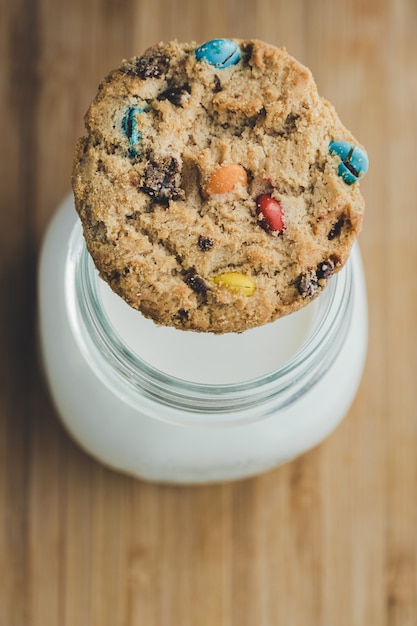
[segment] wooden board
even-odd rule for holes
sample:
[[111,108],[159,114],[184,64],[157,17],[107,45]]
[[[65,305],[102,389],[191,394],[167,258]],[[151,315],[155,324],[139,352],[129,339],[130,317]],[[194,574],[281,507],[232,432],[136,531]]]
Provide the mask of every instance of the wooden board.
[[[0,280],[0,626],[333,626],[415,626],[417,618],[417,292],[415,270],[417,263],[416,158],[417,130],[417,3],[413,0],[296,0],[290,1],[248,0],[3,0],[0,4],[1,183]],[[37,357],[36,332],[36,266],[41,237],[57,205],[69,189],[73,146],[82,129],[82,117],[103,75],[125,59],[159,40],[174,39],[203,41],[217,36],[258,37],[285,47],[313,70],[321,93],[334,103],[344,122],[367,147],[372,168],[361,186],[367,201],[367,216],[360,240],[368,282],[370,322],[369,351],[363,380],[353,407],[343,424],[319,447],[298,460],[258,478],[227,485],[180,488],[146,484],[108,470],[83,453],[63,431],[45,389]]]

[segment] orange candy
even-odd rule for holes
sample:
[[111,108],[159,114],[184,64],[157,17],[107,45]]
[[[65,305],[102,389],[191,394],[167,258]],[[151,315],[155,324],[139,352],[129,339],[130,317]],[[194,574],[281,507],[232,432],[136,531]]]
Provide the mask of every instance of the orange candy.
[[214,194],[224,194],[232,191],[237,184],[245,186],[247,185],[247,175],[245,169],[240,165],[232,163],[233,164],[226,164],[219,167],[212,173],[204,190],[204,195],[206,198]]

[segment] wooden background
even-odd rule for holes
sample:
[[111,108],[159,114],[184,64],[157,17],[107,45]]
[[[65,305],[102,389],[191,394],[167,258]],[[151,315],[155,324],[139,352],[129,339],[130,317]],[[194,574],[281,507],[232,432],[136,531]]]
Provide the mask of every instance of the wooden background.
[[[417,622],[417,243],[417,0],[210,0],[0,0],[1,187],[0,270],[0,626],[415,626]],[[258,37],[286,48],[313,71],[321,93],[334,103],[345,123],[368,149],[372,168],[361,186],[368,206],[361,242],[369,289],[370,339],[365,375],[356,400],[346,420],[327,441],[300,459],[258,478],[232,484],[194,488],[146,484],[106,469],[84,454],[65,433],[50,403],[38,365],[36,339],[36,264],[41,239],[50,216],[69,189],[73,146],[82,129],[82,118],[101,78],[121,61],[161,39],[202,40],[218,37]]]

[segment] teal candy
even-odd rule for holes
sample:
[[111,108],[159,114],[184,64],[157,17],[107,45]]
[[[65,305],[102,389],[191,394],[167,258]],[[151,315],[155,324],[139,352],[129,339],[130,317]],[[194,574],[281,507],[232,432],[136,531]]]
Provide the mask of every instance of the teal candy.
[[203,44],[198,48],[196,49],[195,53],[197,60],[203,60],[216,68],[223,69],[235,64],[240,60],[241,56],[240,48],[236,42],[226,39],[214,39]]
[[364,150],[345,141],[334,141],[329,144],[329,150],[330,154],[334,154],[340,157],[341,162],[338,167],[338,175],[342,177],[345,182],[350,185],[356,182],[367,173],[369,165],[368,156]]
[[133,156],[137,154],[137,147],[140,141],[140,136],[141,138],[139,127],[136,116],[141,113],[145,112],[145,108],[135,107],[130,107],[127,111],[123,119],[122,126],[125,133],[129,139],[131,145],[130,152]]

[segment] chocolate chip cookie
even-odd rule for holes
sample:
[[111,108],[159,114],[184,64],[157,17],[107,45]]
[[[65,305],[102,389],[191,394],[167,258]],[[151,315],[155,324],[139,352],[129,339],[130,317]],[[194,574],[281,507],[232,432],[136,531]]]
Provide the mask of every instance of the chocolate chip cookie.
[[301,308],[322,292],[332,276],[344,266],[362,223],[364,204],[358,184],[368,167],[366,152],[340,121],[332,105],[319,96],[311,72],[285,51],[257,40],[216,39],[202,45],[173,42],[156,44],[141,56],[125,61],[105,78],[85,117],[86,133],[77,144],[73,173],[74,195],[87,246],[102,278],[129,304],[158,323],[183,329],[218,333],[242,331],[263,324]]

